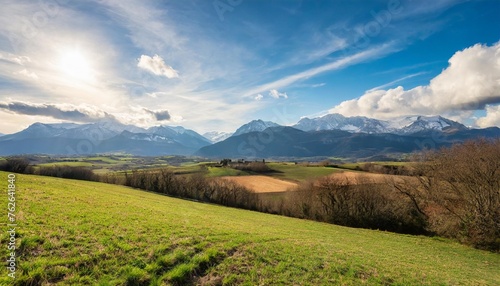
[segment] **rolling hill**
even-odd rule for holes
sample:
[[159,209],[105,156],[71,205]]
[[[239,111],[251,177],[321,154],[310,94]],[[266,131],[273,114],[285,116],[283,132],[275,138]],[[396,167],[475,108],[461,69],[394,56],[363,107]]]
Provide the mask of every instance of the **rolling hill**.
[[[14,281],[7,277],[7,267],[0,268],[0,285],[38,285],[42,284],[75,285],[242,285],[388,285],[495,285],[500,279],[500,255],[470,248],[444,239],[394,234],[385,232],[356,229],[181,200],[119,186],[28,175],[17,175],[17,257],[20,262]],[[2,232],[0,236],[3,246],[9,241],[8,232]],[[7,188],[7,173],[1,172],[3,190]],[[1,247],[0,254],[7,258],[7,247]],[[0,204],[7,206],[7,196],[1,196]]]

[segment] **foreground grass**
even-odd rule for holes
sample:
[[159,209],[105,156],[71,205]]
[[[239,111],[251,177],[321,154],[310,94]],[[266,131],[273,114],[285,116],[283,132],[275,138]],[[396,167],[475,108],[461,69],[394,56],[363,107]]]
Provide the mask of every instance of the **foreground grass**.
[[[17,175],[18,258],[20,262],[16,280],[9,280],[5,266],[0,269],[0,285],[34,285],[59,283],[64,285],[184,285],[208,283],[230,285],[358,285],[363,283],[370,285],[496,285],[500,279],[500,255],[477,250],[446,240],[349,228],[175,199],[119,186],[35,176]],[[0,255],[7,257],[7,233],[2,230]],[[7,188],[7,173],[0,172],[2,190]],[[7,195],[0,197],[0,205],[6,206]]]

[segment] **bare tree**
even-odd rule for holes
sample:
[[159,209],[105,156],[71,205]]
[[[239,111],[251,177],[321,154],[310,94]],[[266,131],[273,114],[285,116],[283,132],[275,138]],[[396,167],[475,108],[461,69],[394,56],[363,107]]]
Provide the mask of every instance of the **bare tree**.
[[478,247],[498,250],[500,245],[500,139],[492,140],[481,139],[476,141],[470,141],[437,151],[431,151],[423,153],[415,167],[416,176],[409,181],[392,183],[396,189],[410,198],[420,212],[424,213],[429,218],[431,228],[439,234],[451,236],[465,240]]

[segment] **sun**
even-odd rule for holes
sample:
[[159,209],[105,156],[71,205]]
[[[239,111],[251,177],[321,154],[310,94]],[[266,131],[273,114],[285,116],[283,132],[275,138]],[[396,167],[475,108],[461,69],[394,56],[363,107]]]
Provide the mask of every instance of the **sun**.
[[94,72],[90,63],[88,59],[84,53],[75,49],[70,50],[66,50],[61,53],[59,60],[58,67],[61,72],[68,77],[74,80],[89,82],[94,79]]

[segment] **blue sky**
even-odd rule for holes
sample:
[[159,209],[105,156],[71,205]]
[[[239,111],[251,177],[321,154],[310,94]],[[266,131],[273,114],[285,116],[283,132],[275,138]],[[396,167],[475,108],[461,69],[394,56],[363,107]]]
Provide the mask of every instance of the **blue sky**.
[[214,130],[233,131],[242,124],[257,118],[291,125],[304,116],[314,117],[336,112],[349,116],[360,115],[383,119],[408,115],[442,115],[472,126],[483,127],[500,125],[500,1],[405,0],[347,1],[267,1],[262,0],[124,1],[112,0],[78,1],[60,0],[26,1],[6,0],[0,13],[0,133],[17,132],[35,122],[94,122],[98,120],[111,119],[145,127],[156,125],[181,125],[201,133]]

